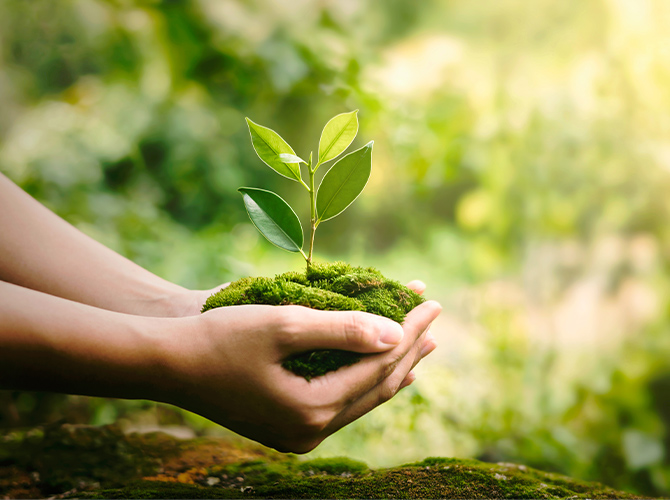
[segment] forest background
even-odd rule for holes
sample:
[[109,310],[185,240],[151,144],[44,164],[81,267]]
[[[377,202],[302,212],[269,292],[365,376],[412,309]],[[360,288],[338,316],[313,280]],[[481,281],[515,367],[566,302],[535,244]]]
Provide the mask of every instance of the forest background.
[[[270,246],[248,221],[237,187],[248,184],[274,190],[290,202],[300,197],[298,185],[270,173],[253,152],[243,116],[279,131],[303,158],[316,146],[322,125],[336,113],[360,108],[361,129],[355,147],[375,139],[372,178],[361,198],[317,236],[316,258],[376,267],[403,283],[419,277],[446,309],[433,329],[441,347],[417,368],[418,381],[393,400],[330,438],[312,454],[321,456],[346,455],[381,467],[435,455],[517,462],[648,494],[670,494],[670,177],[670,4],[664,0],[498,1],[434,0],[246,0],[140,1],[122,0],[1,0],[0,5],[0,171],[81,230],[161,276],[187,287],[206,288],[247,275],[270,275],[303,266],[302,259]],[[201,435],[224,431],[196,415],[153,402],[0,391],[0,428],[17,428],[59,421],[99,424],[115,422],[127,429],[172,428]]]

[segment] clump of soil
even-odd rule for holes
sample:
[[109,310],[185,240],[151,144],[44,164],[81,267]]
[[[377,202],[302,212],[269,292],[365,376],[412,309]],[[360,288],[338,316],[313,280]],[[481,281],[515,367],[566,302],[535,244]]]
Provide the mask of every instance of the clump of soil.
[[[396,281],[387,278],[374,268],[354,267],[342,261],[328,264],[314,263],[304,272],[287,272],[271,278],[263,277],[241,279],[209,297],[203,307],[202,312],[219,307],[249,304],[284,305],[299,305],[322,310],[348,310],[363,311],[387,317],[401,324],[409,311],[425,300],[418,294]],[[322,350],[303,353],[286,360],[282,366],[307,380],[355,363],[361,359],[361,354],[338,350]]]

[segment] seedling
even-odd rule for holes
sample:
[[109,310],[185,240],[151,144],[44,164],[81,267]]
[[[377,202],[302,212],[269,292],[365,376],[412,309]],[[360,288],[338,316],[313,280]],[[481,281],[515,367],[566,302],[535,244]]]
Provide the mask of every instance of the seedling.
[[[273,244],[287,251],[299,253],[304,257],[308,271],[312,263],[315,232],[320,224],[341,214],[360,194],[370,178],[373,141],[339,159],[327,170],[316,190],[315,185],[315,175],[319,167],[336,159],[350,146],[358,131],[358,110],[334,116],[325,126],[320,137],[317,161],[313,162],[312,151],[307,162],[298,156],[287,142],[272,129],[262,126],[246,118],[253,146],[259,158],[277,173],[302,185],[309,194],[310,212],[310,234],[307,254],[304,249],[304,235],[301,223],[293,208],[282,198],[272,191],[244,186],[238,190],[242,195],[249,217],[258,230]],[[307,166],[308,182],[303,181],[301,165]]]
[[[310,212],[310,234],[307,252],[304,248],[304,234],[299,218],[289,204],[276,193],[263,189],[248,187],[240,188],[247,211],[254,225],[271,243],[287,251],[300,253],[308,264],[304,273],[292,271],[273,277],[249,277],[238,280],[209,297],[201,309],[203,313],[214,308],[249,304],[294,305],[334,311],[363,311],[387,317],[402,324],[408,312],[425,300],[421,296],[397,282],[386,278],[378,271],[372,268],[355,267],[342,262],[322,264],[312,262],[315,233],[320,224],[341,214],[360,194],[369,180],[371,168],[372,141],[361,148],[341,157],[357,135],[358,129],[357,110],[335,116],[324,127],[319,141],[318,158],[314,163],[312,152],[306,161],[296,155],[293,149],[274,131],[247,119],[253,147],[261,160],[279,174],[301,184],[309,194]],[[298,353],[281,362],[284,368],[308,380],[359,361],[363,355],[356,352],[329,349]],[[337,159],[325,173],[316,190],[315,175],[319,167]],[[308,182],[303,179],[302,166],[306,166]]]

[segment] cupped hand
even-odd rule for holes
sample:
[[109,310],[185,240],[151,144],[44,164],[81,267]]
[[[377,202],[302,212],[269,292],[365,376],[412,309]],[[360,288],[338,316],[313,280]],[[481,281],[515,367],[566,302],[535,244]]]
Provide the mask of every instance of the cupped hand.
[[[442,309],[437,302],[428,301],[410,312],[402,326],[386,318],[358,311],[320,311],[298,306],[245,305],[215,309],[195,317],[183,318],[182,334],[171,337],[169,353],[170,372],[176,376],[168,382],[164,400],[199,414],[232,430],[281,451],[304,453],[314,448],[329,435],[389,399],[413,380],[412,369],[421,359],[435,348],[434,340],[426,336],[429,326]],[[318,349],[340,349],[370,354],[355,364],[307,381],[283,368],[281,363],[290,355]],[[420,284],[412,288],[422,291]]]

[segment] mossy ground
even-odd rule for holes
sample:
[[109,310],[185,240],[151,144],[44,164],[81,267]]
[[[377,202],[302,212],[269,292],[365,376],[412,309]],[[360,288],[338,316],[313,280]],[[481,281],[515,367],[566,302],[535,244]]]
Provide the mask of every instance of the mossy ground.
[[614,490],[597,483],[589,483],[519,465],[447,458],[428,458],[421,462],[387,469],[371,470],[364,463],[346,458],[317,459],[306,461],[292,455],[283,455],[254,444],[231,438],[204,438],[181,441],[161,433],[124,435],[118,428],[62,425],[0,436],[0,498],[37,498],[51,496],[68,498],[406,498],[640,498],[632,494]]
[[[409,311],[424,301],[422,297],[398,282],[384,277],[379,271],[373,268],[354,267],[342,262],[326,264],[315,263],[305,272],[289,272],[272,277],[244,278],[232,283],[227,287],[209,297],[203,307],[202,312],[219,307],[250,304],[285,305],[299,305],[322,310],[352,310],[363,311],[387,317],[401,324]],[[357,362],[362,355],[346,351],[326,350],[303,353],[285,361],[283,367],[297,374],[309,379]]]

